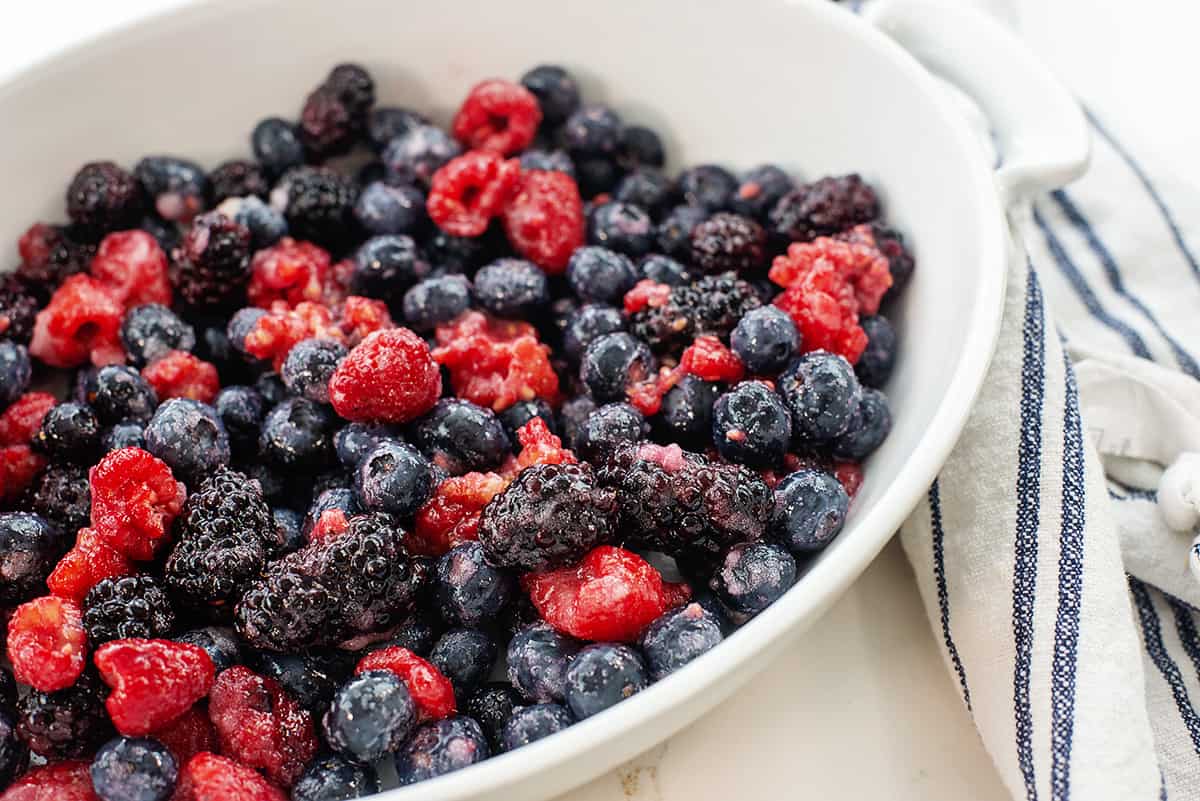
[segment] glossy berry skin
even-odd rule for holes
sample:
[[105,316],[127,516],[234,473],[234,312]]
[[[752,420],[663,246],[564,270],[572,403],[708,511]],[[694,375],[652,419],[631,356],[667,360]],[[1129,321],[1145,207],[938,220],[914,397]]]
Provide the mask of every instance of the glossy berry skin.
[[171,350],[191,351],[195,346],[196,339],[193,327],[182,320],[164,305],[151,303],[133,307],[126,312],[120,328],[120,340],[133,365],[139,367],[164,356]]
[[612,306],[599,303],[587,303],[568,315],[562,338],[562,349],[566,356],[576,364],[580,361],[587,346],[603,335],[626,330],[627,323],[620,310]]
[[588,244],[601,246],[617,251],[633,258],[638,258],[650,252],[654,243],[654,225],[648,213],[640,207],[627,203],[615,201],[599,205],[593,209],[588,219]]
[[615,304],[619,302],[626,292],[631,289],[638,279],[637,271],[632,261],[622,254],[605,248],[592,246],[577,249],[572,255],[567,267],[567,279],[576,295],[584,302]]
[[139,182],[148,201],[163,220],[187,222],[204,209],[208,192],[207,177],[203,169],[193,162],[170,156],[152,156],[141,159],[134,167],[133,174]]
[[429,273],[429,268],[411,237],[405,234],[385,234],[372,237],[362,244],[354,254],[354,270],[351,277],[351,289],[357,294],[391,302],[400,299],[406,289]]
[[425,195],[417,187],[406,185],[392,186],[381,180],[368,185],[360,195],[356,203],[354,213],[359,224],[368,233],[374,235],[397,234],[412,234],[418,232],[427,222],[425,211]]
[[429,413],[413,422],[409,429],[409,440],[434,464],[455,476],[472,471],[484,471],[496,468],[511,449],[511,442],[502,424],[494,412],[467,401],[449,398],[440,400]]
[[530,262],[518,259],[500,259],[480,269],[474,277],[472,295],[476,303],[485,310],[499,317],[517,317],[528,318],[549,303],[549,291],[545,273]]
[[723,639],[719,618],[698,603],[692,603],[668,612],[650,624],[642,636],[640,644],[651,678],[657,681],[683,667],[694,659],[718,645]]
[[328,383],[340,362],[348,353],[345,346],[338,342],[326,339],[308,339],[297,343],[288,353],[280,373],[284,383],[292,393],[318,403],[327,403],[329,399]]
[[379,791],[379,781],[374,768],[336,755],[319,757],[310,763],[292,788],[290,801],[339,801],[369,796]]
[[835,458],[849,461],[860,462],[864,460],[880,446],[891,430],[891,413],[886,396],[878,390],[865,388],[862,392],[857,415],[847,430],[832,443],[831,452]]
[[267,461],[283,467],[318,466],[325,464],[332,456],[332,445],[331,441],[333,418],[325,406],[304,398],[291,398],[281,403],[269,412],[264,419],[259,439],[260,454]]
[[397,328],[372,333],[351,351],[330,380],[330,401],[339,415],[349,421],[405,423],[423,414],[432,407],[441,393],[441,375],[426,343],[410,330]]
[[763,164],[742,174],[730,205],[735,212],[765,223],[771,210],[781,197],[794,189],[795,185],[789,175],[779,167],[771,164]]
[[167,401],[159,406],[145,429],[145,447],[148,452],[165,462],[175,474],[184,480],[194,482],[204,475],[228,463],[231,455],[228,435],[215,411],[212,407],[190,399],[176,398]]
[[649,254],[641,259],[638,266],[639,278],[648,279],[656,283],[675,286],[685,283],[688,277],[687,269],[673,258],[659,254]]
[[859,323],[867,337],[867,345],[855,366],[855,372],[863,386],[878,389],[884,386],[890,377],[895,365],[898,344],[896,332],[888,319],[880,314],[860,318]]
[[710,587],[723,604],[737,620],[743,621],[757,614],[779,598],[791,587],[798,575],[795,559],[782,546],[772,543],[759,542],[734,546],[724,556],[710,583]]
[[750,310],[738,323],[731,335],[730,343],[733,351],[752,375],[774,375],[788,365],[799,349],[800,338],[794,323],[787,314],[772,305]]
[[629,697],[648,686],[649,679],[645,665],[640,655],[631,647],[618,644],[601,643],[584,647],[572,661],[566,672],[565,695],[567,705],[576,718],[583,719],[598,713]]
[[576,721],[568,707],[554,703],[539,703],[516,709],[504,724],[499,735],[500,751],[511,751],[565,729]]
[[433,480],[430,463],[417,451],[409,445],[396,441],[383,441],[360,462],[355,474],[355,492],[359,501],[365,509],[389,513],[401,518],[410,518],[428,498],[433,488]]
[[527,401],[520,401],[500,412],[498,416],[509,438],[514,450],[519,451],[520,447],[517,431],[535,417],[540,418],[544,422],[551,433],[558,434],[558,424],[554,410],[547,402],[538,398]]
[[393,672],[382,670],[371,670],[353,677],[338,690],[323,720],[323,728],[326,739],[334,749],[348,757],[361,762],[371,762],[399,748],[412,731],[417,719],[416,707],[405,684]]
[[487,736],[492,750],[497,753],[505,750],[501,745],[501,734],[506,723],[516,710],[524,704],[522,697],[512,686],[504,682],[489,682],[476,690],[466,702],[464,711],[470,717],[477,721]]
[[429,654],[429,660],[453,685],[456,696],[464,698],[487,677],[496,655],[496,644],[488,634],[478,629],[466,628],[452,628],[440,637]]
[[405,322],[416,331],[429,331],[440,325],[452,321],[469,308],[471,301],[471,283],[465,276],[453,274],[424,279],[406,291],[403,300],[403,311]]
[[207,752],[201,752],[192,757],[182,769],[176,793],[171,801],[288,801],[285,793],[255,770],[245,766],[234,760]]
[[349,423],[338,430],[333,437],[334,446],[339,462],[347,468],[355,468],[362,459],[384,440],[391,440],[399,438],[399,432],[395,427],[381,424]]
[[407,743],[400,749],[395,758],[397,774],[401,785],[410,785],[455,771],[490,757],[490,750],[482,729],[476,721],[467,717],[456,717],[426,724],[417,729]]
[[831,542],[841,530],[847,513],[850,499],[841,482],[832,474],[819,470],[805,468],[786,476],[774,489],[774,506],[767,535],[797,555],[821,550]]
[[161,743],[153,739],[120,737],[106,743],[97,753],[89,769],[94,791],[104,801],[166,801],[174,790],[178,775],[178,766],[174,757]]
[[521,78],[520,83],[535,96],[541,112],[543,123],[549,126],[559,126],[579,107],[580,95],[578,87],[573,77],[561,67],[556,65],[539,65],[525,73]]
[[100,431],[100,422],[92,408],[83,404],[72,402],[63,402],[48,411],[42,421],[41,427],[33,441],[34,448],[54,461],[69,461],[89,463],[94,457],[99,445]]
[[129,447],[144,449],[144,424],[136,422],[121,422],[113,425],[102,432],[101,439],[101,451],[106,454],[116,450]]
[[101,368],[85,385],[87,402],[95,412],[102,425],[111,425],[119,422],[130,421],[146,422],[151,418],[158,403],[158,399],[154,390],[146,380],[134,369],[123,365],[110,365]]
[[628,333],[618,332],[602,336],[588,345],[581,360],[580,377],[595,402],[603,403],[626,400],[627,390],[632,384],[645,380],[654,374],[655,359],[645,343]]
[[666,440],[676,442],[689,447],[703,449],[712,441],[712,430],[713,409],[720,392],[720,385],[687,374],[664,396],[659,413],[654,419],[654,425],[663,435]]
[[70,546],[71,534],[39,515],[22,512],[0,513],[0,551],[4,556],[3,568],[0,572],[0,604],[10,606],[27,601],[44,590],[44,583],[58,560]]
[[28,350],[24,345],[17,344],[9,340],[0,340],[0,407],[6,407],[22,395],[28,387],[32,371]]
[[268,173],[275,176],[281,175],[289,169],[303,164],[305,155],[299,133],[294,125],[280,118],[272,117],[263,120],[256,125],[251,134],[251,144],[255,157]]
[[794,435],[803,443],[825,443],[835,439],[849,428],[858,409],[861,398],[861,388],[850,364],[842,357],[823,351],[815,351],[800,357],[780,376],[777,389],[792,413]]
[[175,638],[176,641],[200,647],[208,654],[214,665],[214,672],[218,674],[227,669],[242,662],[242,654],[240,645],[231,629],[216,627],[208,627],[187,631]]
[[737,179],[727,170],[715,164],[701,164],[683,171],[676,182],[686,204],[698,206],[710,212],[721,211],[729,207],[738,185]]
[[643,439],[648,429],[644,416],[636,408],[626,403],[609,403],[597,408],[588,415],[581,428],[578,451],[585,460],[598,464],[603,462],[622,444],[633,443]]
[[280,654],[263,651],[254,654],[253,661],[258,672],[264,677],[278,682],[289,695],[303,708],[319,715],[325,711],[337,688],[350,675],[352,666],[352,655],[334,650],[315,649],[299,654]]
[[476,542],[468,542],[451,549],[438,560],[434,588],[434,600],[444,620],[451,625],[477,627],[498,617],[514,595],[515,585],[513,577],[485,562],[483,547]]
[[792,432],[791,417],[782,399],[766,385],[757,381],[745,381],[718,398],[713,408],[713,439],[719,453],[726,459],[758,468],[772,467],[781,463],[790,443]]
[[239,453],[251,453],[256,449],[261,424],[266,411],[264,400],[259,392],[252,387],[241,385],[228,385],[219,392],[213,402],[213,406],[229,437],[232,450]]

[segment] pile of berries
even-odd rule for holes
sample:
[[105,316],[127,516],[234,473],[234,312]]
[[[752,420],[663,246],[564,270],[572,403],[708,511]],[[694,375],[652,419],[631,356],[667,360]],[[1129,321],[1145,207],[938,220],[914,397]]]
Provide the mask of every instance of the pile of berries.
[[[0,799],[270,801],[364,797],[380,789],[380,761],[401,784],[416,783],[528,744],[605,710],[698,657],[786,592],[806,560],[838,535],[867,458],[891,428],[885,385],[897,354],[896,334],[884,313],[914,269],[900,236],[882,223],[877,195],[857,174],[801,183],[769,163],[738,175],[708,163],[668,176],[660,137],[605,106],[582,104],[574,77],[555,65],[476,85],[445,132],[414,110],[377,104],[373,77],[358,65],[340,65],[305,100],[296,121],[266,118],[249,135],[253,156],[206,168],[176,156],[148,156],[129,170],[105,160],[83,165],[66,189],[66,223],[35,223],[18,242],[19,267],[0,282],[0,603],[7,617],[7,668],[0,668]],[[352,152],[368,156],[352,175],[326,161]]]

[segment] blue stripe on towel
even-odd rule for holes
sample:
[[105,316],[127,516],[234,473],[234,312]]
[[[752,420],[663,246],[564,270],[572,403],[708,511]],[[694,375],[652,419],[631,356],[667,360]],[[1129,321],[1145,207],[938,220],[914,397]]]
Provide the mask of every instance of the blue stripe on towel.
[[1179,668],[1167,651],[1162,638],[1161,624],[1146,585],[1129,575],[1128,582],[1142,629],[1146,651],[1168,685],[1184,724],[1188,730],[1196,753],[1200,756],[1200,720],[1191,703]]
[[941,628],[945,645],[959,682],[967,710],[972,712],[972,703],[963,665],[950,631],[950,611],[944,564],[944,533],[941,509],[939,488],[936,478],[928,493],[931,521],[933,556],[933,566],[937,591]]
[[1173,596],[1167,595],[1168,603],[1172,610],[1178,636],[1196,671],[1198,679],[1200,679],[1200,640],[1193,615],[1193,611],[1189,606]]

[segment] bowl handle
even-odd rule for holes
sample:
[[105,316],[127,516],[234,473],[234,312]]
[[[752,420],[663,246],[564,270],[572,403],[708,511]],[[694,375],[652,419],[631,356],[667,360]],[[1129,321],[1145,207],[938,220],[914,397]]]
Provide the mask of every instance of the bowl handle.
[[1009,206],[1074,180],[1085,172],[1090,158],[1090,132],[1078,103],[1066,88],[1014,33],[979,11],[956,4],[929,0],[878,0],[863,11],[866,18],[931,70],[971,96],[989,117],[1001,159],[995,178],[1002,198]]

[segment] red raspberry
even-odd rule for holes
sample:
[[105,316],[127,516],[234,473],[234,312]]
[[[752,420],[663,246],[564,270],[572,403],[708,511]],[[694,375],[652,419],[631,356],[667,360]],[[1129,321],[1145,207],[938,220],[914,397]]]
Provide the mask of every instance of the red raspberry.
[[855,240],[844,240],[827,237],[820,237],[810,242],[797,242],[788,247],[786,255],[776,256],[768,273],[771,282],[786,288],[794,285],[819,266],[829,265],[853,288],[855,303],[855,312],[867,315],[875,314],[878,310],[881,299],[892,283],[888,260],[874,245],[874,239],[868,226],[859,226],[866,231],[856,231]]
[[699,336],[681,355],[680,365],[684,372],[708,381],[717,382],[736,383],[744,377],[745,369],[739,358],[717,338],[712,336]]
[[631,315],[648,307],[659,308],[666,305],[670,297],[671,289],[669,285],[656,282],[650,279],[643,279],[624,295],[624,308],[626,313]]
[[335,508],[323,511],[314,524],[308,536],[308,543],[323,542],[346,532],[349,526],[349,522],[345,510]]
[[206,752],[197,754],[181,770],[178,785],[171,801],[287,801],[287,795],[255,771],[230,759]]
[[273,679],[261,676],[241,665],[224,670],[213,685],[209,701],[209,715],[216,729],[222,752],[244,765],[262,770],[273,782],[290,788],[316,752],[318,743],[311,713],[304,709]]
[[169,281],[167,256],[153,236],[141,229],[110,233],[101,242],[90,266],[90,274],[109,289],[116,300],[127,308],[148,303],[155,303],[170,306],[172,297],[171,286]]
[[803,352],[823,349],[843,356],[852,364],[857,362],[867,344],[866,334],[858,324],[857,305],[852,288],[832,264],[817,262],[772,302],[793,319],[801,336],[801,348]]
[[685,373],[682,367],[671,368],[664,366],[659,369],[658,374],[649,376],[626,386],[626,395],[629,403],[640,411],[644,416],[649,417],[656,414],[660,411],[662,400],[666,393],[680,381]]
[[171,398],[187,398],[210,404],[221,389],[216,367],[186,351],[173,350],[142,369],[141,374],[153,388],[159,400],[164,401]]
[[862,484],[863,478],[863,471],[860,465],[854,462],[844,462],[840,461],[835,463],[833,472],[835,476],[843,486],[852,500]]
[[89,476],[92,502],[91,517],[93,525],[112,547],[129,558],[140,561],[153,559],[167,540],[171,523],[181,510],[186,497],[185,485],[176,480],[166,464],[142,449],[129,447],[107,453],[91,470]]
[[271,360],[276,371],[280,370],[292,346],[307,338],[321,337],[340,341],[345,337],[334,322],[332,313],[326,306],[311,302],[299,302],[294,308],[288,309],[286,303],[280,301],[275,303],[271,311],[259,319],[245,338],[243,346],[247,353],[258,358]]
[[[859,313],[865,316],[877,313],[881,300],[896,283],[896,279],[892,274],[893,259],[906,260],[911,264],[911,259],[900,240],[893,237],[877,238],[873,224],[862,224],[834,236],[835,240],[851,244],[863,255],[856,260],[854,273],[848,276],[854,285],[860,305]],[[881,261],[865,258],[867,253],[877,255]]]
[[0,416],[0,445],[16,445],[29,444],[40,428],[44,415],[58,402],[53,395],[43,392],[27,392],[11,404]]
[[80,607],[72,601],[54,596],[43,596],[21,605],[14,612],[8,624],[7,651],[15,679],[45,693],[71,687],[82,673],[86,664],[87,640]]
[[166,726],[183,715],[199,700],[206,696],[214,682],[214,665],[208,653],[198,646],[166,640],[131,638],[108,642],[97,650],[94,660],[102,679],[112,690],[105,704],[114,725],[121,734],[128,736],[142,736]]
[[518,439],[522,448],[516,460],[516,472],[536,464],[577,464],[578,460],[570,449],[564,448],[561,439],[550,431],[545,421],[539,417],[533,417],[518,430]]
[[678,601],[682,591],[665,584],[657,570],[635,553],[618,547],[603,545],[592,550],[578,565],[548,572],[528,574],[522,578],[522,585],[542,617],[556,629],[577,638],[594,641],[634,641],[647,625]]
[[582,201],[575,180],[563,172],[532,170],[522,172],[514,194],[503,213],[503,224],[509,240],[515,250],[551,275],[563,274],[573,251],[584,244],[585,225]]
[[476,237],[483,234],[491,219],[499,215],[513,192],[520,174],[519,163],[515,160],[505,160],[494,152],[478,150],[469,152],[450,160],[434,173],[426,203],[428,215],[440,229],[453,236]]
[[21,496],[45,466],[46,462],[45,458],[33,451],[29,445],[0,446],[0,501],[11,501]]
[[49,365],[57,367],[76,367],[90,359],[97,366],[124,361],[124,354],[118,336],[123,309],[121,303],[105,285],[89,275],[78,274],[70,277],[56,290],[47,306],[37,314],[29,352]]
[[308,242],[285,238],[274,245],[256,253],[251,263],[251,276],[247,291],[247,296],[251,304],[263,308],[271,308],[275,302],[281,300],[292,306],[304,301],[322,302],[327,276],[330,271],[331,259],[328,251]]
[[18,241],[18,251],[23,268],[21,272],[28,272],[36,274],[44,271],[54,250],[62,242],[62,235],[56,227],[45,223],[35,223],[22,234]]
[[494,319],[473,310],[464,314],[452,323],[437,327],[436,338],[439,346],[433,352],[434,359],[449,370],[451,383],[456,395],[479,405],[501,411],[519,401],[539,397],[552,403],[558,400],[559,390],[558,379],[549,361],[550,349],[539,342],[535,329],[526,322]]
[[533,140],[542,117],[537,98],[523,86],[504,80],[495,79],[482,82],[473,87],[453,120],[452,133],[466,148],[493,151],[503,155],[511,155],[525,149]]
[[507,485],[507,479],[495,473],[470,472],[461,476],[449,478],[439,484],[433,496],[417,512],[408,545],[410,551],[419,555],[440,556],[462,542],[478,539],[478,527],[482,511],[489,501]]
[[396,327],[384,302],[364,297],[352,295],[346,298],[340,309],[338,324],[345,336],[346,344],[350,347],[357,345],[371,333]]
[[396,646],[390,646],[373,652],[361,659],[355,669],[356,675],[371,670],[384,670],[391,671],[404,682],[417,707],[422,720],[436,720],[452,716],[457,712],[453,685],[436,667],[407,649]]
[[329,383],[330,400],[337,413],[347,420],[401,423],[410,421],[430,410],[441,393],[441,374],[424,340],[407,328],[393,328],[371,334],[351,351],[338,367]]
[[162,743],[175,758],[178,765],[186,765],[190,759],[198,753],[217,750],[218,744],[216,732],[203,705],[197,705],[190,709],[180,717],[163,728],[154,731],[151,736]]
[[89,590],[105,578],[130,575],[135,571],[129,561],[92,528],[80,529],[75,546],[61,559],[47,579],[47,585],[53,595],[82,604]]
[[345,258],[333,264],[327,272],[323,283],[321,300],[325,305],[334,306],[344,302],[349,294],[355,268],[355,264],[352,258]]
[[0,801],[101,801],[94,791],[90,775],[90,763],[85,761],[65,761],[33,768],[30,772],[13,782],[0,797]]

